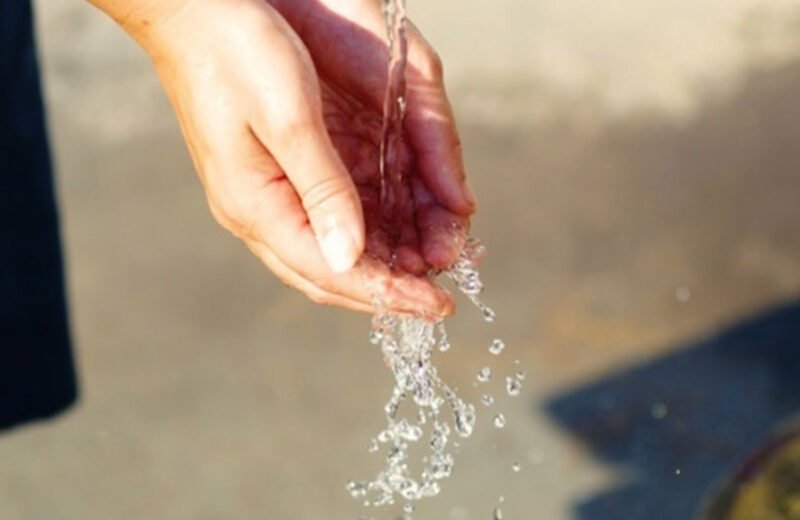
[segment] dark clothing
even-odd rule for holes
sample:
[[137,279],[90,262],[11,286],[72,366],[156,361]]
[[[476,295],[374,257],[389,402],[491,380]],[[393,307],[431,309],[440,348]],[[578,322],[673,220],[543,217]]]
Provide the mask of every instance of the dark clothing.
[[76,382],[69,338],[58,223],[33,35],[30,0],[0,0],[0,430],[32,419],[48,417],[68,407],[76,399]]

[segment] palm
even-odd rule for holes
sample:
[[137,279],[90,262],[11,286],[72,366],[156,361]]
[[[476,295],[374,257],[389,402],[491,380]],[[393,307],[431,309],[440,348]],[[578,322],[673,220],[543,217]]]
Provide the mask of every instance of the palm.
[[367,253],[394,266],[415,274],[423,274],[432,267],[441,267],[450,262],[460,246],[458,239],[446,240],[456,228],[464,225],[463,219],[443,209],[430,193],[414,168],[413,153],[404,143],[399,151],[402,183],[394,195],[397,204],[391,215],[381,203],[382,182],[379,167],[379,158],[383,116],[351,96],[326,83],[322,87],[325,122],[334,144],[356,183],[361,198],[367,233]]
[[[386,87],[386,70],[388,53],[385,42],[374,35],[382,30],[383,22],[377,5],[363,4],[358,12],[339,15],[315,2],[293,0],[277,6],[301,37],[315,64],[320,78],[325,121],[333,142],[354,179],[361,196],[367,230],[367,252],[409,272],[421,274],[432,268],[442,268],[452,263],[462,246],[470,208],[465,209],[450,197],[453,171],[447,171],[448,156],[443,159],[439,135],[443,130],[452,133],[447,137],[458,145],[449,105],[435,71],[421,71],[414,63],[414,53],[424,44],[413,26],[409,30],[411,56],[408,74],[408,105],[404,141],[398,153],[403,182],[394,195],[398,202],[395,214],[390,217],[381,206],[381,179],[379,168],[383,99]],[[460,163],[460,149],[443,151],[455,157],[457,176],[464,176]]]

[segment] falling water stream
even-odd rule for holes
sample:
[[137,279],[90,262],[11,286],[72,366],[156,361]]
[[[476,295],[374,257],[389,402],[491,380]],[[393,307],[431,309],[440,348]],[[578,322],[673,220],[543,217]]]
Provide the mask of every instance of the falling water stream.
[[383,122],[380,151],[381,205],[385,217],[393,223],[399,212],[397,207],[400,202],[397,196],[400,192],[402,183],[402,173],[400,165],[400,152],[403,141],[403,123],[406,105],[406,67],[408,46],[406,30],[406,21],[405,0],[382,0],[383,9],[389,45],[389,60],[387,70],[387,83],[383,106]]
[[[346,487],[351,495],[368,506],[380,507],[403,501],[405,515],[410,516],[414,511],[414,501],[439,495],[442,481],[452,474],[454,464],[453,447],[458,445],[454,437],[466,438],[472,435],[476,422],[476,406],[464,401],[441,379],[432,361],[433,351],[447,352],[451,347],[443,321],[433,322],[421,317],[400,316],[381,309],[380,302],[376,300],[378,311],[374,317],[369,341],[379,346],[395,380],[395,386],[385,408],[387,426],[370,441],[369,453],[385,453],[385,465],[372,480],[351,481]],[[384,104],[384,115],[380,154],[381,204],[384,218],[391,224],[397,219],[400,190],[403,182],[398,153],[403,145],[403,119],[406,106],[406,71],[407,51],[405,0],[382,0],[389,45],[388,79]],[[485,252],[478,239],[469,238],[455,263],[443,273],[480,310],[485,321],[493,323],[496,314],[480,300],[483,287],[476,265]],[[506,379],[506,389],[509,396],[518,396],[524,374],[520,373]],[[417,445],[427,450],[418,463],[412,460],[409,449]],[[494,340],[489,347],[490,354],[499,355],[506,346],[501,340]],[[479,384],[491,380],[491,369],[485,366],[476,377]],[[504,427],[507,419],[501,414],[496,414],[491,422],[498,428]],[[493,406],[494,397],[487,393],[480,400],[485,407]],[[499,509],[494,512],[494,518],[503,518]]]

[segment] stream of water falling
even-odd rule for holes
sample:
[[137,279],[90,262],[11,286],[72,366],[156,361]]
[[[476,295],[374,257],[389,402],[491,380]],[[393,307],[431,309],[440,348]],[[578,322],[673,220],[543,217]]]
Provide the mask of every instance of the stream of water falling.
[[[415,508],[411,502],[440,494],[440,481],[449,477],[453,471],[454,459],[451,446],[457,446],[453,436],[464,438],[471,436],[476,422],[476,406],[464,401],[441,379],[432,361],[433,351],[447,352],[451,347],[443,321],[432,322],[421,317],[400,316],[382,310],[378,300],[378,311],[374,317],[369,341],[379,346],[395,379],[395,387],[385,407],[387,426],[372,439],[368,452],[386,454],[386,465],[372,480],[354,481],[347,484],[348,491],[367,506],[383,506],[405,501],[404,511],[409,517]],[[381,201],[384,219],[393,224],[398,217],[398,200],[403,181],[399,163],[399,152],[403,144],[403,120],[405,109],[407,49],[405,0],[382,0],[389,45],[389,57],[380,155]],[[496,314],[479,299],[483,288],[477,268],[478,261],[484,255],[484,248],[477,239],[468,238],[457,260],[444,274],[480,310],[485,321],[493,323]],[[428,438],[427,451],[418,464],[411,460],[409,449]],[[507,393],[512,396],[518,395],[522,376],[507,377]],[[506,346],[501,340],[494,340],[488,349],[491,354],[499,355]],[[478,382],[487,382],[491,377],[491,370],[486,366],[478,376]],[[505,418],[499,413],[493,420],[495,428],[505,427]],[[494,397],[485,393],[481,401],[487,407],[494,403]],[[497,509],[494,518],[501,518],[502,513]]]
[[402,183],[402,173],[399,162],[400,158],[399,152],[403,141],[403,124],[406,101],[406,68],[408,44],[407,40],[405,0],[382,0],[383,11],[386,25],[389,50],[389,60],[387,70],[387,83],[383,106],[383,123],[380,150],[381,206],[385,217],[390,223],[395,224],[400,212],[397,207],[400,202],[397,196],[400,192]]

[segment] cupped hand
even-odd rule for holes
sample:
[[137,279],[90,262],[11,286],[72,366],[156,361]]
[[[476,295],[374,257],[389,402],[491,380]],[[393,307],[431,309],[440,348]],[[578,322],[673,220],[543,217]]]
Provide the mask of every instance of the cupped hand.
[[173,105],[215,218],[240,239],[285,283],[304,292],[314,301],[373,313],[377,297],[382,305],[398,312],[440,316],[453,312],[452,296],[432,282],[426,273],[449,266],[460,250],[475,200],[465,182],[457,133],[443,87],[439,60],[413,27],[410,32],[406,145],[400,152],[404,174],[396,214],[388,216],[380,205],[381,182],[378,164],[387,55],[379,5],[373,1],[344,0],[327,4],[311,0],[264,1],[258,0],[188,0],[160,20],[132,32],[151,55]]

